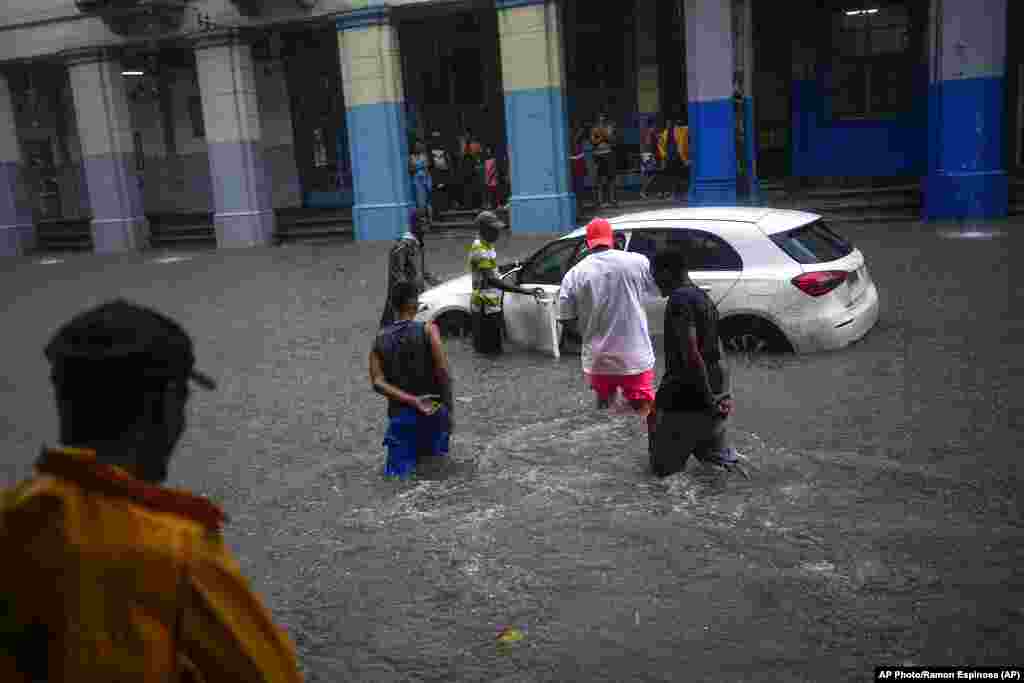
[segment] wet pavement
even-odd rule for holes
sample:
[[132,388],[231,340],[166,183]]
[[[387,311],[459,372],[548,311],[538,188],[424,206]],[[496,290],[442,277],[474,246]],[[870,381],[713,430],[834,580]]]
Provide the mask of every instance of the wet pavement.
[[[187,258],[155,263],[160,254],[5,261],[0,269],[5,354],[0,381],[4,484],[26,475],[41,443],[55,440],[56,424],[41,348],[56,326],[85,307],[121,295],[175,315],[195,337],[200,367],[221,380],[217,393],[195,392],[190,426],[172,466],[172,482],[221,501],[233,520],[226,533],[246,572],[295,641],[309,681],[860,681],[881,664],[1017,664],[1024,639],[1024,526],[1021,521],[1019,347],[1024,338],[1019,281],[1009,269],[1024,256],[1024,220],[974,225],[974,236],[957,226],[915,224],[837,226],[863,251],[883,301],[879,324],[864,340],[846,349],[817,355],[734,358],[736,402],[732,442],[753,466],[751,481],[690,464],[685,473],[658,481],[646,473],[646,436],[638,419],[594,411],[575,355],[554,360],[514,350],[497,360],[479,358],[458,339],[449,345],[459,409],[451,466],[414,483],[381,480],[385,402],[368,388],[366,356],[379,317],[387,244],[350,244],[173,254]],[[429,244],[428,263],[439,274],[459,273],[469,236],[437,238]],[[549,238],[517,235],[500,248],[501,260],[527,255]],[[515,643],[495,642],[502,627],[516,627],[524,637]]]

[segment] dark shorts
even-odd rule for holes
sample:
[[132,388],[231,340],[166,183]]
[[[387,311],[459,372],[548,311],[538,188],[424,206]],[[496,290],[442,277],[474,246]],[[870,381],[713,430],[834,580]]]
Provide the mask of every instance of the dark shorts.
[[389,419],[388,427],[383,443],[387,449],[384,476],[406,478],[415,472],[417,461],[447,455],[449,448],[449,438],[447,414],[447,408],[443,407],[431,416],[424,415],[414,408],[408,407]]
[[732,460],[726,439],[726,419],[714,416],[709,412],[676,412],[657,410],[655,421],[655,430],[650,457],[651,470],[658,476],[666,476],[683,471],[691,454],[704,463],[723,464]]
[[611,153],[600,155],[594,154],[594,158],[596,166],[596,173],[599,178],[603,178],[610,179],[615,177],[615,155],[612,151]]
[[485,354],[500,354],[503,350],[503,340],[504,320],[503,313],[485,314],[477,310],[473,312],[473,343],[475,351]]

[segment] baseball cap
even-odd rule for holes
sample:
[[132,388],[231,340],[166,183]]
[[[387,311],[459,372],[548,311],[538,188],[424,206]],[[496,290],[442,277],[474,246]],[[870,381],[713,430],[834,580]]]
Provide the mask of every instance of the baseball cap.
[[592,248],[603,245],[609,247],[614,247],[613,231],[609,222],[603,218],[596,218],[589,222],[586,228],[586,232],[588,248]]
[[490,227],[500,230],[505,228],[506,226],[504,222],[500,220],[496,214],[490,211],[482,211],[476,216],[475,221],[477,228]]
[[101,305],[76,316],[59,329],[45,348],[44,354],[54,367],[66,370],[93,372],[103,371],[115,376],[124,372],[147,378],[170,380],[188,378],[204,389],[211,390],[217,386],[212,378],[194,368],[194,354],[192,340],[178,323],[154,310],[119,299]]

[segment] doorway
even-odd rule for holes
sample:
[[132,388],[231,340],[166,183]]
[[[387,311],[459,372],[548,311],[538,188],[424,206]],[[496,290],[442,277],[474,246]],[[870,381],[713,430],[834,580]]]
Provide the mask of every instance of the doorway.
[[60,186],[53,151],[53,138],[24,142],[24,146],[31,192],[35,199],[35,209],[40,220],[56,219],[61,217]]
[[[403,86],[405,96],[408,150],[415,153],[417,142],[422,143],[432,166],[430,172],[431,188],[426,195],[413,193],[431,206],[437,216],[494,207],[508,191],[507,152],[504,99],[499,52],[498,15],[492,3],[468,1],[448,5],[408,6],[395,13],[401,53]],[[485,192],[486,172],[482,165],[488,151],[494,154],[498,192],[493,196]],[[414,188],[424,186],[411,178]]]
[[345,107],[336,32],[330,27],[323,29],[306,29],[282,36],[291,113],[296,164],[302,189],[303,206],[307,208],[348,208],[353,204],[352,174],[347,132]]

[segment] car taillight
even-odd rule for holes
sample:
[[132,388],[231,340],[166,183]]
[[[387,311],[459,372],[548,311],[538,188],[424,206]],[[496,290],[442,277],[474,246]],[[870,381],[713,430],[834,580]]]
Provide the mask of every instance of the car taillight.
[[805,293],[813,297],[821,296],[833,290],[846,280],[848,273],[845,271],[818,271],[816,272],[808,272],[793,278],[791,282]]

